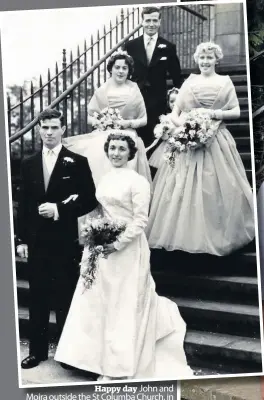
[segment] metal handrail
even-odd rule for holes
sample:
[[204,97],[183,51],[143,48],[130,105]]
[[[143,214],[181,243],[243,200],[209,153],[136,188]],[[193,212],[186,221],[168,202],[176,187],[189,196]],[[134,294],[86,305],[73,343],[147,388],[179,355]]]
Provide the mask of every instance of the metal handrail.
[[[85,80],[91,75],[93,76],[94,71],[99,68],[101,64],[105,63],[106,59],[110,56],[137,32],[142,28],[142,23],[139,23],[136,27],[113,47],[109,51],[81,76],[78,74],[78,79],[67,88],[63,84],[63,92],[59,96],[57,92],[57,98],[46,107],[47,110],[55,107],[64,100],[64,104],[69,95]],[[78,57],[73,61],[71,61],[65,68],[66,58],[64,59],[63,64],[64,68],[51,79],[44,85],[41,84],[38,90],[33,93],[33,87],[31,91],[31,95],[26,98],[21,100],[16,106],[9,107],[8,111],[9,119],[12,110],[20,106],[21,108],[26,101],[33,98],[38,93],[42,93],[43,89],[47,86],[54,80],[58,80],[58,76],[64,73],[64,79],[66,71],[71,69],[73,64],[77,61],[80,62],[80,58],[84,55],[86,58],[86,53],[91,50],[110,34],[120,25],[124,24],[124,21],[129,20],[129,16],[139,9],[132,8],[134,9],[124,17],[121,11],[121,21],[116,23],[116,25],[112,28],[106,33],[106,30],[103,37],[99,38],[99,30],[98,33],[98,39],[94,43],[92,38],[91,41],[91,46],[83,52],[80,56],[78,52]],[[38,124],[38,117],[34,117],[34,112],[32,116],[32,121],[28,123],[24,128],[22,123],[21,125],[21,129],[17,132],[9,137],[9,142],[10,144],[20,138],[23,139],[22,136],[31,130],[34,132],[33,128]],[[178,5],[178,7],[203,21],[208,19],[206,17],[197,11],[187,6]],[[64,113],[65,111],[65,103],[64,105]],[[64,49],[64,56],[66,51]]]
[[[45,109],[49,109],[53,108],[63,100],[82,82],[90,75],[112,54],[119,48],[132,36],[142,27],[142,23],[141,23],[116,45],[109,51],[99,60],[87,71],[71,85]],[[37,125],[38,121],[38,117],[36,117],[25,127],[13,135],[9,136],[9,143],[11,143],[18,139],[29,131]]]
[[128,17],[134,13],[135,9],[132,10],[134,11],[132,11],[128,14],[111,29],[110,29],[101,37],[95,41],[88,48],[72,61],[64,68],[58,73],[53,76],[50,80],[40,87],[31,95],[27,97],[21,102],[20,102],[13,106],[8,110],[10,112],[17,108],[22,104],[27,101],[33,96],[34,96],[39,93],[52,82],[56,79],[71,67],[75,63],[82,57],[86,54],[102,40],[107,36],[120,25],[124,23],[128,18]]

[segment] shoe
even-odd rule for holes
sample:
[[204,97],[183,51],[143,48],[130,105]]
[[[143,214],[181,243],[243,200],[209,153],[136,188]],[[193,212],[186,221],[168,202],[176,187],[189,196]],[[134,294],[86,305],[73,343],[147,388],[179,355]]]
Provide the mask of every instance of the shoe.
[[75,368],[73,366],[60,362],[61,367],[67,370],[74,370]]
[[27,357],[21,362],[21,368],[26,369],[34,368],[34,367],[38,366],[41,361],[44,361],[48,359],[48,357],[41,357],[41,358],[34,355],[31,355]]

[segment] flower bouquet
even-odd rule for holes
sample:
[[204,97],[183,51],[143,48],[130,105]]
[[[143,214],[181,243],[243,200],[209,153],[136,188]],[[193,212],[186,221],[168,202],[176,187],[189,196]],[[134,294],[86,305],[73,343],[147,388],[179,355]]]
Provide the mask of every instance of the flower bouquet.
[[187,113],[184,119],[183,125],[175,129],[170,136],[167,141],[167,147],[165,153],[165,159],[173,168],[175,164],[175,159],[178,153],[197,150],[197,149],[210,146],[211,143],[217,129],[221,121],[214,121],[211,117],[207,110],[203,109],[194,109]]
[[170,118],[170,117],[169,113],[168,115],[162,115],[159,117],[160,123],[155,126],[154,131],[155,140],[153,142],[150,146],[146,148],[146,152],[156,145],[158,143],[159,139],[161,139],[165,141],[171,136],[174,129],[175,129],[175,125],[173,123]]
[[154,135],[156,138],[157,139],[167,140],[171,135],[175,128],[175,126],[171,120],[170,117],[170,115],[162,115],[158,118],[160,119],[160,123],[155,126],[154,131]]
[[93,116],[94,120],[92,125],[94,129],[97,129],[103,131],[111,129],[121,129],[121,122],[123,119],[118,109],[110,108],[107,107],[102,110],[100,114],[96,112],[94,112]]
[[116,241],[120,234],[125,230],[126,226],[124,223],[118,223],[105,218],[98,217],[100,218],[89,219],[82,227],[81,232],[81,236],[84,242],[85,249],[87,250],[87,258],[83,257],[81,264],[81,277],[83,278],[84,288],[90,288],[94,282],[98,266],[98,262],[99,258],[104,256],[103,252],[105,244],[111,244]]

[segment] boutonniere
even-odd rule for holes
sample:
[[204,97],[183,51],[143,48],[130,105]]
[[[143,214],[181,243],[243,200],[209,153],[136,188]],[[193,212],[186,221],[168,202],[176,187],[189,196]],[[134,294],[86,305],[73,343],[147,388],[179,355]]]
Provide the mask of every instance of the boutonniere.
[[159,43],[158,48],[165,48],[168,46],[165,44],[160,44]]
[[64,157],[63,159],[63,163],[67,165],[69,164],[73,164],[75,162],[73,158],[69,157]]

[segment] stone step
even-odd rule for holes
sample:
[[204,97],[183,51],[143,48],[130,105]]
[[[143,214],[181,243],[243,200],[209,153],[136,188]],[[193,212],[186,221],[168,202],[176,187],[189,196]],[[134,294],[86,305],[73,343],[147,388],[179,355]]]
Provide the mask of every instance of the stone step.
[[[186,334],[184,347],[186,352],[188,363],[197,370],[200,368],[210,370],[213,368],[220,373],[226,373],[227,369],[233,373],[238,373],[240,372],[247,373],[251,372],[256,373],[261,372],[262,368],[261,363],[261,351],[260,340],[238,336],[207,332],[188,329]],[[20,337],[24,339],[28,338],[29,320],[29,313],[27,308],[19,307],[19,325]],[[57,342],[57,334],[55,324],[55,312],[50,312],[49,338],[50,342]],[[220,370],[224,368],[224,372]]]
[[245,121],[235,120],[234,121],[230,121],[226,123],[226,126],[229,131],[230,131],[234,138],[243,136],[250,137],[250,127],[249,122]]
[[178,297],[170,297],[178,306],[182,316],[186,323],[189,329],[226,334],[231,332],[235,335],[252,338],[260,338],[260,323],[259,310],[258,306],[251,305],[226,303],[223,302],[182,298]]
[[245,74],[239,74],[235,75],[232,75],[230,76],[232,81],[234,84],[234,85],[241,84],[247,85],[247,75]]
[[251,155],[251,153],[249,152],[240,152],[240,155],[244,165],[245,169],[249,169],[252,168]]
[[[223,364],[225,371],[228,367],[233,370],[232,373],[240,373],[243,367],[243,373],[258,373],[262,372],[261,344],[260,339],[241,337],[242,336],[229,335],[217,333],[204,332],[193,330],[188,330],[185,339],[185,350],[187,354],[187,358],[190,365],[201,365],[204,369],[207,364],[210,369],[219,366],[219,370]],[[238,366],[238,371],[235,370],[235,366]]]
[[239,84],[237,85],[235,85],[236,92],[238,96],[242,96],[243,93],[243,97],[247,95],[248,94],[248,90],[247,85]]
[[162,295],[175,296],[183,298],[205,300],[209,301],[228,302],[234,304],[242,304],[258,306],[259,301],[258,296],[258,281],[257,277],[239,276],[229,276],[191,275],[180,274],[175,271],[169,271],[161,269],[163,270],[152,271],[158,293]]
[[151,265],[152,271],[159,271],[162,269],[167,273],[173,271],[177,271],[178,274],[187,275],[199,275],[219,276],[220,274],[223,276],[232,276],[237,277],[242,276],[257,277],[257,269],[255,241],[254,240],[248,244],[248,245],[228,256],[220,257],[207,254],[194,254],[181,251],[172,251],[168,252],[162,249],[151,249]]
[[239,99],[240,108],[243,109],[247,109],[248,111],[248,97],[245,97],[239,96],[238,101]]
[[250,152],[250,145],[251,145],[250,141],[250,137],[246,137],[240,136],[242,137],[236,137],[235,139],[237,146],[237,148],[239,152],[243,152],[247,151]]
[[249,119],[249,112],[248,108],[247,110],[243,110],[243,108],[240,112],[240,116],[239,121],[244,120],[248,121]]
[[[228,75],[231,77],[235,75],[246,75],[246,71],[245,64],[234,64],[232,65],[223,63],[216,66],[216,72],[222,75]],[[196,68],[183,68],[182,71],[182,75],[185,77],[189,76],[192,73],[199,73],[198,67]]]

